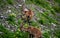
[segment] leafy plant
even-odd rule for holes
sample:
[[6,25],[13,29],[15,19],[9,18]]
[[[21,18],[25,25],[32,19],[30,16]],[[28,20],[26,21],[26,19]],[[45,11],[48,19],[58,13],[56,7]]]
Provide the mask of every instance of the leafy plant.
[[7,19],[8,22],[9,20],[9,23],[14,24],[16,24],[15,20],[16,16],[16,14],[12,13],[11,15],[10,13]]

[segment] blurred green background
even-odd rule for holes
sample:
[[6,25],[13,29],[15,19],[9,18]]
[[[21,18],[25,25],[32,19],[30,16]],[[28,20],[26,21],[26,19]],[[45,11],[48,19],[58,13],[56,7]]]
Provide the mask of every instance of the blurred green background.
[[[32,20],[32,21],[31,25],[35,27],[43,29],[41,30],[42,34],[42,37],[45,38],[60,38],[60,0],[25,0],[26,7],[34,11],[34,15],[35,14]],[[20,16],[22,11],[22,7],[19,6],[22,5],[24,2],[24,0],[0,0],[0,38],[28,38],[29,33],[23,31],[22,33],[20,30],[20,25],[23,20],[22,21]],[[24,26],[27,27],[28,27],[28,25],[26,22]]]

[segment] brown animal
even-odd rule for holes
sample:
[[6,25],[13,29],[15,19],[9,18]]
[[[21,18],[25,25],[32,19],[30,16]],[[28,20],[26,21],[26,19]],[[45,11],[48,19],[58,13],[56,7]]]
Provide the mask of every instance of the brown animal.
[[32,34],[33,36],[33,38],[41,38],[42,35],[41,30],[38,29],[34,27],[30,26],[27,28],[23,27],[23,25],[21,25],[20,28],[20,30],[27,32],[31,33],[30,34],[30,38]]
[[32,18],[34,15],[33,11],[29,9],[28,11],[24,11],[26,16],[31,19],[32,19]]
[[29,10],[25,8],[22,15],[22,19],[26,22],[28,22],[30,24],[32,22],[30,22],[34,15],[34,12],[33,11],[29,9]]

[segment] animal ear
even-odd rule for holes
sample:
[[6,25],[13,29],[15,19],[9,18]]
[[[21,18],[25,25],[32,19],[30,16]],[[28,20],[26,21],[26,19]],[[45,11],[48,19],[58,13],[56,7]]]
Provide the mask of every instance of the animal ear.
[[27,11],[24,12],[27,13]]

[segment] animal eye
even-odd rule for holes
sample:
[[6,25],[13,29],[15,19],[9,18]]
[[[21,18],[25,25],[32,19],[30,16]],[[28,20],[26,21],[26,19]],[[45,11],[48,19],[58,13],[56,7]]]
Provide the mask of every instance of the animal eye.
[[26,14],[26,11],[25,12]]

